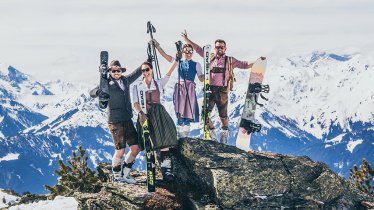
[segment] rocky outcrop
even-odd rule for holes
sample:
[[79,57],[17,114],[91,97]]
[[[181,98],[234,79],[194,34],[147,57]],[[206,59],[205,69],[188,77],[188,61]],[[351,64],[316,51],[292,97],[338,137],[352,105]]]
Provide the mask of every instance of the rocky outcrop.
[[[90,209],[94,210],[111,209],[370,209],[374,208],[374,198],[350,187],[344,179],[329,169],[325,164],[316,162],[307,157],[297,157],[270,153],[246,152],[235,147],[221,144],[216,142],[189,138],[180,140],[180,144],[174,151],[174,167],[176,178],[175,182],[171,184],[163,183],[159,172],[156,183],[157,187],[156,193],[148,193],[147,190],[145,173],[131,172],[138,183],[134,185],[119,183],[112,183],[111,178],[111,167],[109,163],[100,164],[97,169],[99,181],[100,191],[96,193],[87,193],[75,192],[74,196],[79,204],[79,209]],[[24,200],[43,200],[44,198],[27,195]]]
[[254,209],[258,208],[273,209],[349,209],[365,209],[363,202],[373,202],[373,198],[357,191],[349,186],[344,179],[333,172],[325,164],[312,161],[309,157],[299,157],[268,153],[246,152],[235,147],[225,145],[210,141],[205,141],[194,139],[181,140],[181,142],[177,158],[178,163],[176,166],[178,182],[181,186],[189,186],[188,188],[196,192],[205,192],[200,195],[207,197],[209,201],[215,203],[223,209]]
[[216,142],[193,139],[183,139],[174,152],[176,181],[172,184],[166,184],[159,181],[156,193],[151,194],[147,192],[145,175],[141,173],[132,173],[139,182],[135,185],[130,185],[110,182],[110,164],[101,164],[98,168],[99,176],[103,183],[101,191],[95,194],[88,194],[76,193],[75,196],[79,202],[79,208],[84,209],[365,209],[374,204],[374,199],[350,187],[344,179],[333,172],[324,164],[312,161],[309,157],[299,157],[268,153],[246,152],[235,147],[221,144]]

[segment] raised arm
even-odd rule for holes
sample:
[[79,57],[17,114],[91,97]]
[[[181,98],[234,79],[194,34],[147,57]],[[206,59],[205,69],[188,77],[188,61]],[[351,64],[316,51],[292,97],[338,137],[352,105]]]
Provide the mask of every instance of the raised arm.
[[[237,59],[233,57],[232,59],[233,67],[236,68],[243,69],[247,69],[252,68],[252,67],[254,63],[255,62],[243,61],[237,60]],[[264,60],[265,59],[267,58],[265,57],[259,57]]]
[[151,44],[153,43],[157,50],[167,61],[171,63],[173,61],[173,57],[169,55],[162,49],[160,45],[157,41],[156,39],[152,39],[150,42]]
[[129,83],[130,84],[131,84],[142,75],[141,66],[138,67],[138,68],[133,71],[133,72],[126,76],[124,76],[128,79]]
[[188,38],[188,34],[187,34],[186,30],[183,31],[181,35],[185,41],[187,43],[191,45],[192,45],[193,49],[202,57],[204,56],[203,53],[203,49],[197,44],[193,42]]
[[174,60],[174,61],[170,68],[169,67],[169,71],[166,73],[167,74],[165,75],[170,77],[172,73],[175,69],[179,62],[176,60]]

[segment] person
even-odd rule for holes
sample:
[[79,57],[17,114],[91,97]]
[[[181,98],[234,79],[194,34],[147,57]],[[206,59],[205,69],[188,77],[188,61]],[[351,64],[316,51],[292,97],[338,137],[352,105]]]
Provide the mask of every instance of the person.
[[[121,67],[119,60],[112,60],[108,69],[110,76],[108,80],[109,85],[109,100],[105,102],[103,107],[108,109],[108,127],[112,136],[115,150],[112,160],[112,164],[113,180],[117,182],[125,182],[131,184],[135,184],[136,180],[130,176],[131,169],[140,150],[138,138],[134,125],[131,119],[133,115],[132,112],[132,108],[130,98],[130,91],[129,87],[135,80],[141,76],[141,67],[139,67],[130,74],[126,76],[121,75],[126,69]],[[95,98],[102,94],[99,86],[90,91],[91,97]],[[123,157],[125,153],[126,143],[127,143],[130,149],[125,156],[123,161]]]
[[[230,90],[232,90],[234,78],[233,68],[245,69],[249,69],[253,66],[253,62],[241,61],[231,56],[227,56],[225,53],[227,48],[226,47],[226,42],[220,38],[215,41],[214,53],[211,54],[210,61],[210,86],[212,92],[208,100],[208,109],[213,110],[214,106],[217,105],[219,115],[221,122],[221,126],[220,137],[219,142],[226,144],[229,138],[227,107],[228,109],[228,94]],[[181,34],[186,43],[190,44],[197,53],[203,58],[203,49],[197,44],[190,40],[186,31],[186,30]],[[210,118],[209,120],[210,136],[212,140],[217,141],[217,137],[214,126]]]
[[[182,51],[184,59],[180,64],[179,75],[179,81],[175,84],[174,93],[174,107],[177,118],[177,134],[179,138],[189,137],[190,131],[190,122],[199,122],[199,107],[197,102],[196,91],[196,83],[194,82],[196,75],[201,82],[204,82],[204,77],[200,63],[192,60],[193,53],[193,49],[190,44],[186,44],[182,46]],[[175,59],[166,53],[165,52],[155,38],[150,41],[151,43],[152,41],[158,51],[167,61],[171,62]]]
[[[133,101],[135,110],[138,112],[138,121],[137,125],[139,136],[142,136],[142,129],[141,125],[148,119],[150,136],[154,150],[160,149],[161,163],[161,169],[163,177],[163,180],[168,182],[174,179],[172,168],[172,163],[170,147],[175,147],[178,143],[175,125],[173,121],[161,103],[161,91],[165,86],[178,63],[178,61],[174,61],[172,65],[165,76],[157,80],[153,79],[153,65],[149,62],[145,62],[140,66],[143,73],[143,80],[133,86]],[[142,103],[140,93],[145,93],[145,103]],[[143,144],[140,145],[144,148]]]

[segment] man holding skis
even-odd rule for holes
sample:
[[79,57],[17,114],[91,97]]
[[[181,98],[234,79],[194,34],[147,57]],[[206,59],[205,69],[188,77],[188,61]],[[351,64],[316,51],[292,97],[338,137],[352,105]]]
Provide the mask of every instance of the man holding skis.
[[[108,69],[110,76],[108,80],[109,86],[109,100],[104,103],[104,108],[108,107],[108,126],[112,136],[115,149],[115,153],[112,160],[112,170],[114,178],[114,181],[121,182],[126,182],[132,184],[136,183],[136,180],[132,178],[129,174],[136,157],[140,151],[137,133],[135,128],[131,119],[133,115],[130,97],[129,85],[142,75],[142,72],[140,67],[133,71],[130,75],[124,76],[122,74],[126,69],[121,67],[119,60],[113,60],[110,64]],[[91,97],[95,98],[102,94],[102,90],[97,87],[90,91]],[[122,161],[122,159],[125,153],[126,143],[130,146],[130,150]]]
[[[227,107],[228,109],[228,94],[230,90],[232,90],[234,78],[233,68],[245,69],[249,69],[253,66],[253,62],[243,61],[238,60],[231,56],[227,56],[225,53],[227,48],[226,47],[226,42],[220,38],[215,41],[214,53],[211,54],[210,63],[210,86],[212,92],[207,102],[209,110],[213,110],[214,106],[217,105],[219,115],[221,122],[221,126],[220,137],[219,142],[226,144],[229,136],[228,123]],[[201,57],[204,57],[203,53],[203,49],[197,44],[193,42],[189,39],[186,30],[181,34],[186,43],[190,44]],[[218,141],[216,135],[215,128],[210,118],[209,120],[210,136],[212,140]]]

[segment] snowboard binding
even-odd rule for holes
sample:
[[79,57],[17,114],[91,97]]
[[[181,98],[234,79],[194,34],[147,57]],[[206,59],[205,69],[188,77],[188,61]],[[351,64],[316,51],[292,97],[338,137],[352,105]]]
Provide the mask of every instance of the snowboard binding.
[[239,126],[240,127],[244,128],[247,132],[248,134],[256,132],[259,132],[260,131],[262,126],[260,125],[262,124],[258,124],[254,123],[250,120],[242,119]]
[[263,85],[260,83],[253,83],[252,85],[251,83],[249,89],[250,93],[255,93],[255,103],[260,106],[261,106],[265,105],[260,103],[258,101],[258,94],[264,100],[268,101],[268,99],[261,94],[264,93],[269,93],[270,90],[269,85]]

